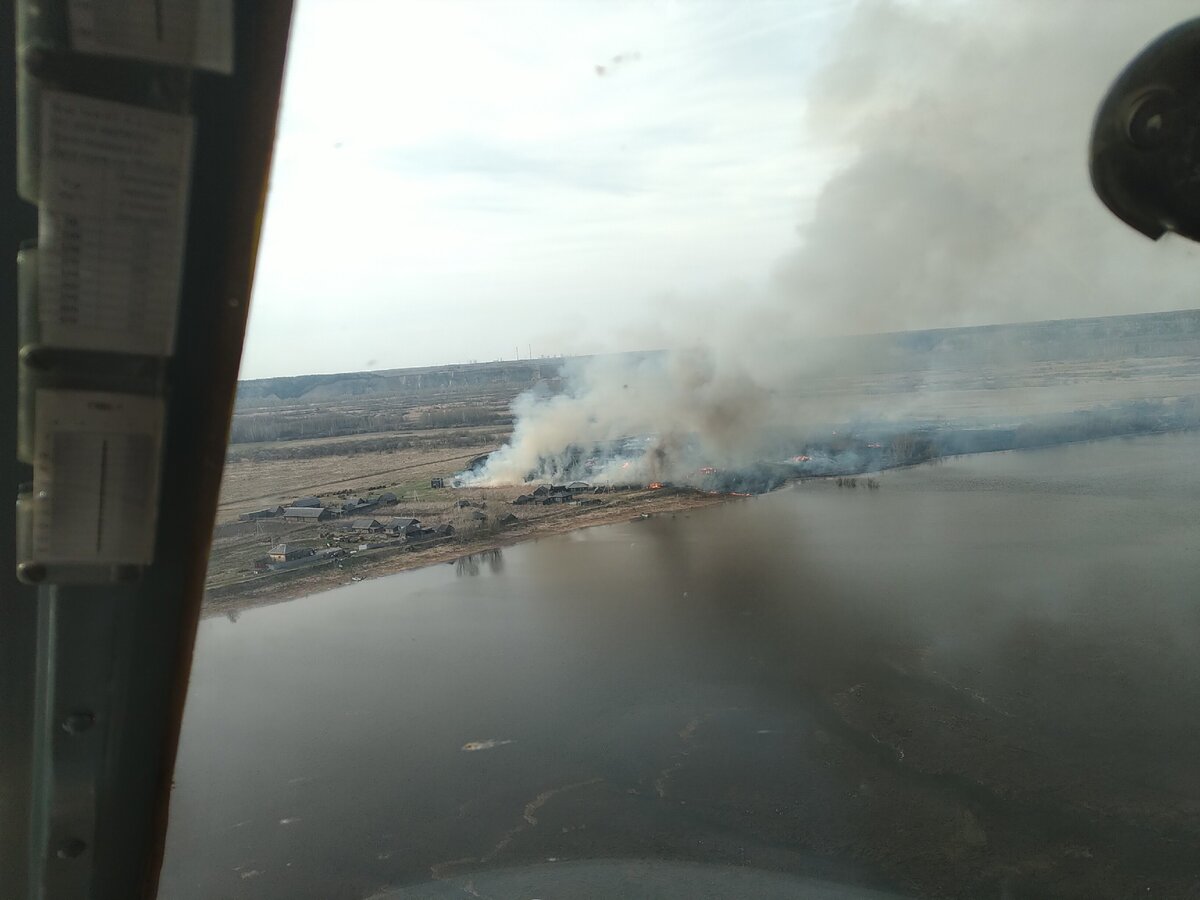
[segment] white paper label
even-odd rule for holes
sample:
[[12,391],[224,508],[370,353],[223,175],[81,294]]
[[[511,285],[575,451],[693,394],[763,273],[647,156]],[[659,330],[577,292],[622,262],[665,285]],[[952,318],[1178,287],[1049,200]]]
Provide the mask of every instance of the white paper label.
[[233,72],[233,0],[69,0],[69,23],[72,48],[80,52],[118,56],[172,65],[202,68],[226,74]]
[[34,554],[37,562],[93,564],[149,564],[153,559],[164,407],[161,398],[103,392],[42,390],[36,394],[34,485]]
[[180,286],[193,129],[192,118],[53,91],[43,91],[39,225],[39,315],[42,341],[48,345],[166,356],[172,352]]

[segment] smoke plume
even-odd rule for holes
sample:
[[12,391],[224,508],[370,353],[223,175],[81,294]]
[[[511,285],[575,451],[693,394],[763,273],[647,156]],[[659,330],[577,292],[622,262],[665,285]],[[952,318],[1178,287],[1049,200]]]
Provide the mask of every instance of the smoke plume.
[[[526,394],[514,404],[517,421],[511,443],[494,455],[480,477],[493,483],[517,483],[533,471],[550,477],[563,468],[563,456],[625,441],[595,479],[688,480],[697,466],[744,467],[785,450],[789,437],[815,421],[864,413],[851,399],[857,371],[878,368],[880,343],[827,339],[838,336],[1191,307],[1197,255],[1188,245],[1155,246],[1116,222],[1092,195],[1086,167],[1087,140],[1096,103],[1125,62],[1161,31],[1194,12],[1187,2],[1002,1],[872,2],[858,4],[807,90],[804,140],[845,161],[822,188],[812,215],[798,226],[795,249],[750,285],[659,306],[641,331],[662,336],[663,353],[593,357],[570,365],[562,394]],[[909,390],[921,392],[938,360],[909,358]],[[846,388],[836,399],[824,386],[840,383]]]

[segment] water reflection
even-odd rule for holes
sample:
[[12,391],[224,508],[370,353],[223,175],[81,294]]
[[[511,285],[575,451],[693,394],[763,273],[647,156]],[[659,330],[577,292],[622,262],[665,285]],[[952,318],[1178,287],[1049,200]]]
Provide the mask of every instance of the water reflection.
[[[666,516],[463,557],[453,563],[352,585],[295,602],[246,611],[235,628],[221,618],[202,623],[180,750],[162,892],[173,899],[363,897],[390,886],[441,878],[468,886],[481,871],[565,859],[665,859],[801,874],[931,896],[1195,896],[1194,847],[1200,843],[1200,700],[1200,613],[1194,600],[1200,522],[1200,435],[1142,439],[949,461],[942,467],[887,473],[877,492],[817,484],[673,518]],[[550,896],[533,883],[522,896]]]
[[481,573],[481,566],[486,565],[491,573],[495,575],[502,573],[504,568],[503,553],[500,547],[467,555],[454,560],[453,563],[456,575],[460,577],[475,577]]

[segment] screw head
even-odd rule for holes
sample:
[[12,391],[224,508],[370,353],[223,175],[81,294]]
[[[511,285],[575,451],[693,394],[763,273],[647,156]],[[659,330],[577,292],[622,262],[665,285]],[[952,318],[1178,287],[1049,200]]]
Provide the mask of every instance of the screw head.
[[32,369],[43,371],[50,368],[52,363],[51,354],[45,347],[38,345],[27,345],[19,350],[19,359],[23,364]]
[[86,851],[87,847],[86,843],[80,839],[76,838],[70,838],[61,842],[58,846],[56,852],[56,856],[60,859],[74,859],[79,857]]
[[18,563],[17,570],[18,578],[22,581],[29,584],[35,584],[39,583],[45,579],[47,573],[44,565],[38,563],[26,562]]
[[68,714],[64,719],[62,723],[62,727],[64,731],[70,734],[79,734],[90,729],[95,723],[95,715],[89,711],[79,711]]

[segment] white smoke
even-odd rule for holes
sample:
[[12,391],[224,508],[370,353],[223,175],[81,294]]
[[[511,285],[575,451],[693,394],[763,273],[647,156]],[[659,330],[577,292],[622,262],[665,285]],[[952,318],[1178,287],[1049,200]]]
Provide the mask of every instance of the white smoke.
[[825,402],[812,374],[833,372],[852,383],[855,360],[836,359],[846,346],[821,336],[1188,308],[1199,256],[1189,245],[1155,246],[1118,223],[1092,195],[1085,162],[1091,119],[1102,94],[1125,62],[1161,31],[1195,12],[1189,2],[1010,1],[860,3],[828,61],[813,81],[807,99],[806,140],[842,155],[847,164],[825,184],[811,219],[800,226],[796,248],[761,283],[661,306],[642,332],[663,336],[664,354],[592,357],[567,367],[563,394],[526,394],[513,405],[518,420],[510,443],[493,456],[480,478],[493,483],[517,483],[568,447],[644,437],[646,453],[629,470],[599,472],[596,480],[686,479],[697,465],[732,467],[757,461],[775,450],[780,433],[800,428],[815,415],[854,413]]
[[734,360],[727,360],[703,350],[683,350],[660,354],[597,357],[570,362],[565,372],[567,392],[547,397],[531,391],[515,401],[516,426],[510,443],[490,458],[484,478],[495,483],[520,483],[528,473],[541,469],[553,474],[555,460],[570,446],[589,448],[631,437],[643,439],[645,452],[639,458],[600,460],[593,480],[607,482],[679,479],[686,473],[678,468],[684,459],[704,459],[708,465],[735,465],[754,455],[748,441],[758,435],[770,400],[767,391]]

